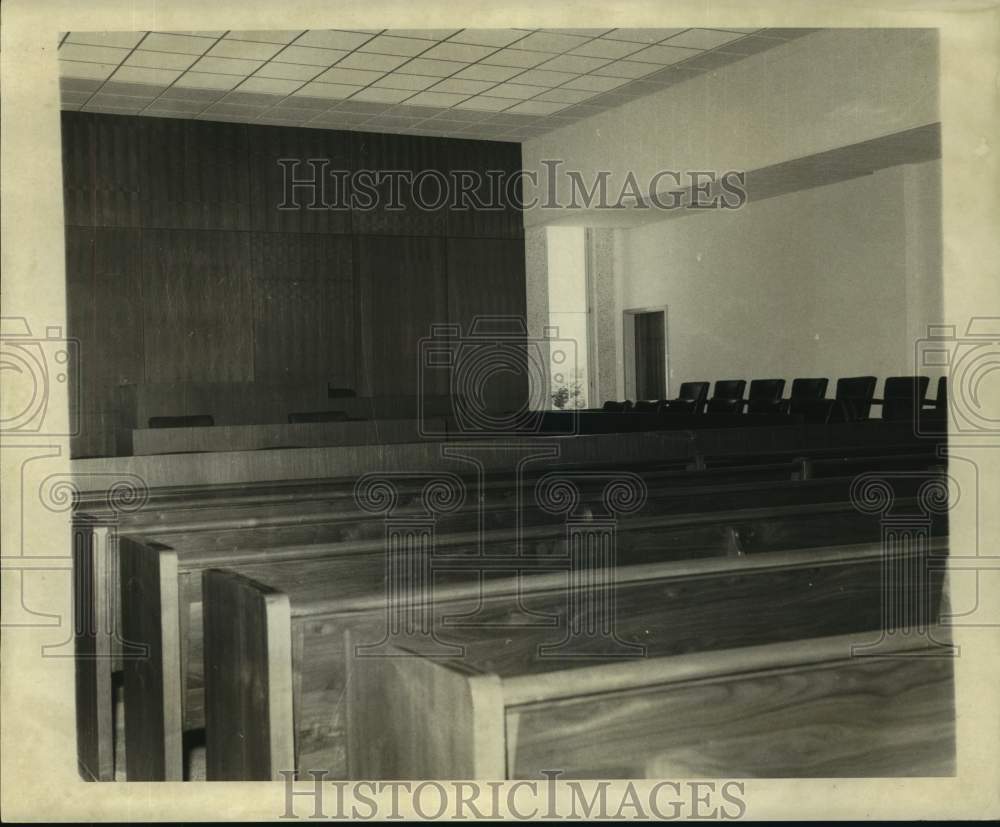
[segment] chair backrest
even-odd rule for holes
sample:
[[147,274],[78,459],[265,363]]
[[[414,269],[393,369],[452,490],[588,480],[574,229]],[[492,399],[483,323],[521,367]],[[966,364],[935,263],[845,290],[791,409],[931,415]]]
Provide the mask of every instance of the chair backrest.
[[294,412],[288,414],[288,424],[305,423],[311,423],[334,422],[347,421],[349,418],[346,412],[338,410],[328,410],[324,411]]
[[698,403],[702,403],[707,399],[710,382],[698,381],[681,382],[678,399]]
[[660,404],[658,401],[640,400],[635,402],[633,410],[637,412],[656,412]]
[[720,400],[731,400],[738,401],[743,399],[746,386],[746,380],[716,380],[714,387],[713,399]]
[[602,410],[609,412],[626,412],[632,410],[633,406],[632,400],[616,401],[608,400],[602,405]]
[[199,415],[171,416],[158,416],[149,418],[148,423],[148,428],[174,428],[197,427],[205,427],[214,426],[214,419],[211,415],[205,414]]
[[794,378],[791,388],[790,398],[794,400],[819,399],[825,398],[829,380],[826,378]]
[[936,389],[935,404],[935,411],[939,413],[945,413],[947,410],[947,376],[941,376],[938,380]]
[[882,419],[896,421],[913,420],[922,408],[930,380],[924,376],[898,376],[885,379],[883,394]]
[[837,383],[835,398],[841,405],[844,418],[850,420],[859,420],[868,419],[877,381],[876,377],[870,376],[840,378]]
[[764,380],[754,380],[750,381],[747,409],[749,413],[762,414],[775,414],[780,412],[782,405],[782,399],[785,383],[785,379],[768,379]]

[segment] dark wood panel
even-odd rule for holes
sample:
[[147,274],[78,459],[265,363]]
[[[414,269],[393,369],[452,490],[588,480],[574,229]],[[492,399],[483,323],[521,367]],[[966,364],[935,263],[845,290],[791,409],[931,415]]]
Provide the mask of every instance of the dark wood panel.
[[223,232],[146,230],[143,234],[144,347],[147,382],[185,381],[250,381],[253,377],[253,313],[249,234]]
[[357,282],[359,287],[362,354],[360,363],[359,390],[360,395],[441,394],[449,392],[447,371],[439,367],[425,372],[425,384],[419,388],[419,368],[420,340],[431,335],[431,325],[446,324],[448,319],[444,240],[432,238],[362,236],[357,239]]
[[67,225],[137,227],[141,225],[139,197],[140,179],[137,119],[129,117],[62,112],[64,211]]
[[241,124],[196,121],[180,119],[159,119],[141,118],[140,139],[142,226],[151,228],[248,230],[250,226],[249,144],[246,126]]
[[356,340],[358,330],[355,317],[353,271],[353,245],[348,237],[283,233],[258,233],[253,238],[254,291],[254,325],[255,379],[264,382],[279,382],[317,377],[341,387],[356,388]]
[[122,603],[122,628],[124,640],[146,648],[146,656],[126,658],[123,662],[125,697],[143,697],[143,704],[125,703],[125,718],[127,779],[131,781],[154,780],[180,780],[182,713],[181,675],[177,672],[165,673],[162,664],[179,662],[180,656],[180,621],[178,611],[178,580],[176,556],[130,543],[127,538],[122,538],[120,548],[120,568]]
[[[206,771],[208,780],[280,780],[279,769],[293,770],[291,731],[291,685],[275,684],[276,669],[268,669],[269,663],[284,665],[280,672],[287,676],[291,655],[291,645],[287,597],[229,572],[207,571],[204,578],[204,591],[211,595],[204,612],[206,659],[213,676],[231,674],[239,677],[236,681],[207,680],[205,693],[206,749]],[[247,727],[233,728],[215,724],[233,719],[249,722]],[[242,778],[231,775],[229,768],[233,766],[243,767],[247,774]],[[274,722],[271,728],[257,725],[260,721]]]
[[[440,188],[435,177],[447,175],[451,141],[421,136],[354,132],[356,168],[360,171],[383,173],[398,171],[407,173],[407,180],[393,184],[387,180],[358,185],[356,189],[359,199],[363,192],[374,201],[371,209],[355,209],[352,215],[353,232],[360,234],[442,236],[447,235],[448,219],[447,196],[440,200]],[[428,210],[418,206],[415,193],[420,187],[425,194],[423,200],[436,208]],[[415,179],[411,188],[410,173]]]
[[[456,374],[456,389],[468,398],[474,393],[482,395],[484,407],[491,411],[519,410],[527,404],[529,392],[529,365],[541,363],[528,358],[526,337],[517,330],[527,331],[524,247],[520,240],[476,238],[449,238],[447,242],[448,304],[449,322],[460,325],[463,338],[467,343],[465,354]],[[469,369],[464,360],[484,362],[479,357],[474,343],[481,340],[487,346],[478,351],[496,356],[495,344],[504,345],[504,360],[493,362],[497,370],[483,371],[479,365]],[[476,387],[467,387],[467,378],[476,380]]]
[[[345,234],[351,232],[351,214],[349,208],[350,181],[335,174],[353,169],[353,133],[340,131],[262,126],[250,129],[251,220],[254,229],[271,232],[314,233],[334,233]],[[318,181],[315,187],[285,188],[290,179]]]
[[135,311],[142,306],[141,254],[140,229],[67,227],[66,250],[68,337],[78,342],[79,359],[69,365],[69,379],[76,434],[71,441],[72,456],[76,457],[105,455],[114,451],[113,433],[116,389],[119,385],[144,381],[142,317]]
[[[522,167],[520,143],[463,140],[448,140],[449,169],[453,175],[461,171],[469,171],[479,175],[480,185],[473,189],[474,196],[469,199],[472,203],[496,204],[500,209],[463,209],[464,198],[460,196],[457,203],[448,212],[448,235],[453,236],[493,237],[523,239],[523,217],[520,207],[523,189],[514,175]],[[493,178],[486,173],[500,171],[504,175]]]

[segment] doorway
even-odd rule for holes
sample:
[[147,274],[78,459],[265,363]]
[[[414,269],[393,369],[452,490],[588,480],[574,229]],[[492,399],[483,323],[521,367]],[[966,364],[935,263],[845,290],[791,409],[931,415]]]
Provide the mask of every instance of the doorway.
[[652,308],[637,308],[624,311],[623,326],[625,365],[625,390],[627,400],[661,400],[669,397],[668,362],[667,307]]

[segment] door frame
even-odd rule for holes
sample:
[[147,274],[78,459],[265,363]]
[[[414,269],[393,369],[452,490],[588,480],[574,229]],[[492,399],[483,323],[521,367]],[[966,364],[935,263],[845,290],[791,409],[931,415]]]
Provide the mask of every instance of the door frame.
[[662,312],[664,324],[664,398],[670,398],[670,385],[668,305],[624,309],[622,318],[624,367],[624,398],[635,401],[637,384],[635,352],[635,316],[644,313]]

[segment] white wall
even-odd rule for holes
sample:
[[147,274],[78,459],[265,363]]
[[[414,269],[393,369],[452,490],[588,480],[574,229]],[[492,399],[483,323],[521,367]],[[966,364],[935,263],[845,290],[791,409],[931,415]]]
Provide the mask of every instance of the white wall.
[[[659,170],[750,170],[939,121],[937,31],[926,29],[835,29],[812,33],[523,143],[522,154],[525,170],[539,170],[540,194],[548,191],[544,159],[563,160],[565,169],[577,169],[585,174],[607,169],[611,173],[609,192],[618,193],[629,170],[641,181],[649,181]],[[571,219],[567,211],[535,209],[525,211],[525,224]],[[556,178],[561,199],[568,200],[568,181],[563,173]]]
[[[810,376],[896,375],[913,372],[914,336],[941,317],[940,220],[933,193],[940,162],[893,167],[869,176],[749,204],[737,211],[714,211],[617,231],[622,251],[617,339],[621,338],[621,310],[667,304],[671,389],[686,379],[755,378]],[[931,196],[919,205],[907,204],[903,196],[918,189]]]

